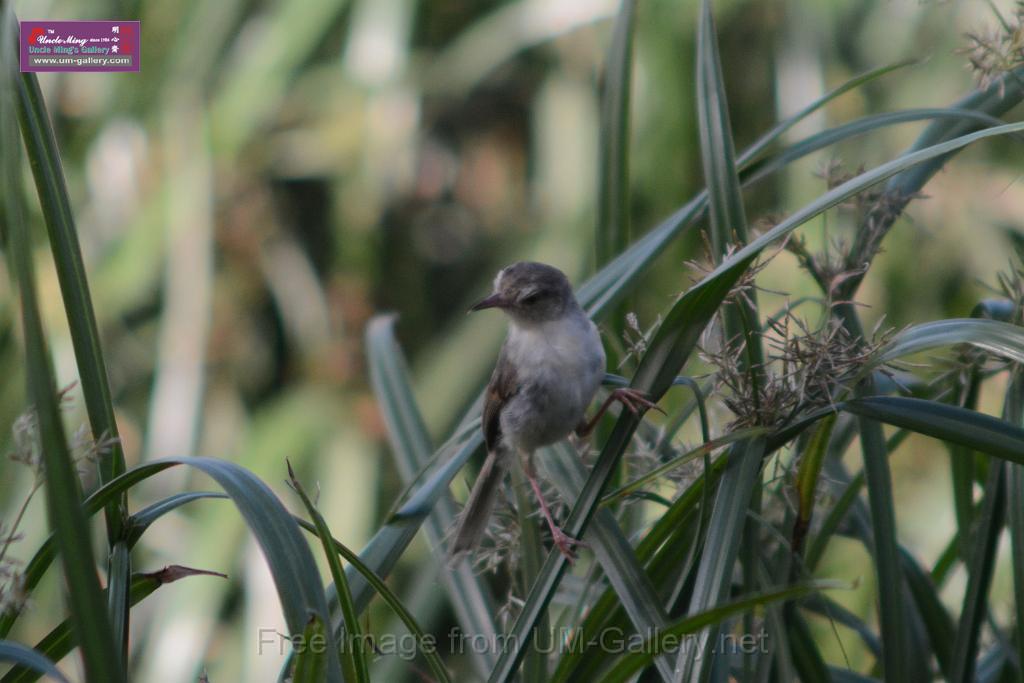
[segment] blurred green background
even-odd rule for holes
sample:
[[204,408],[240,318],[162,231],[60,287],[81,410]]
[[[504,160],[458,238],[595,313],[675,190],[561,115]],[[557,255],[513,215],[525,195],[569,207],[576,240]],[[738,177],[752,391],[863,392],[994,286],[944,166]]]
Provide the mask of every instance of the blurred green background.
[[[238,461],[272,484],[287,504],[296,502],[283,484],[287,456],[308,481],[320,481],[320,506],[338,537],[354,549],[366,542],[401,489],[366,378],[361,334],[370,315],[396,311],[398,334],[412,363],[421,409],[439,441],[488,373],[505,327],[497,315],[464,316],[469,303],[487,293],[496,268],[523,257],[551,262],[579,282],[594,268],[600,77],[617,3],[609,0],[221,0],[15,1],[20,19],[141,19],[143,64],[138,74],[42,74],[40,79],[56,129],[92,288],[128,465],[167,455],[202,454]],[[975,85],[961,53],[965,31],[984,31],[998,20],[983,0],[789,1],[716,2],[715,9],[736,145],[740,148],[826,90],[867,69],[909,58],[923,61],[846,95],[787,135],[789,141],[867,113],[949,105]],[[195,578],[166,587],[133,612],[134,680],[172,682],[194,680],[205,667],[212,681],[276,681],[284,648],[259,646],[259,629],[285,630],[272,584],[257,548],[229,504],[205,500],[160,521],[136,553],[135,568],[150,570],[174,563],[227,572],[232,579]],[[967,314],[1007,264],[1009,237],[1024,221],[1019,143],[1007,141],[970,149],[938,176],[893,232],[861,292],[869,325],[884,314],[887,327]],[[693,69],[695,3],[641,0],[638,8],[632,114],[632,232],[640,235],[703,187],[697,146]],[[953,530],[947,470],[926,439],[893,458],[900,535],[911,549],[932,560]],[[924,125],[905,123],[813,156],[747,194],[751,219],[792,209],[824,191],[816,172],[831,158],[871,168],[905,149]],[[689,285],[700,242],[692,232],[665,253],[647,274],[631,306],[646,327]],[[2,275],[0,291],[0,427],[10,425],[27,408],[11,277]],[[392,581],[424,624],[443,632],[450,623],[424,547],[406,554]],[[36,212],[38,275],[61,384],[73,383],[77,373],[53,267]],[[873,575],[859,545],[836,542],[822,574],[860,579],[863,590],[838,598],[859,612],[870,612]],[[60,595],[52,574],[14,637],[32,643],[53,625]],[[772,261],[759,283],[795,298],[814,291],[788,253]],[[0,460],[0,519],[12,515],[30,486],[27,471]],[[46,531],[41,495],[31,505],[15,555],[28,558]],[[175,470],[153,480],[133,508],[162,494],[210,484]],[[79,392],[73,389],[66,417],[72,431],[86,420]],[[409,668],[391,658],[376,663],[378,675]],[[371,610],[371,627],[386,631],[390,614]],[[774,312],[786,297],[767,294],[761,309]],[[944,596],[954,605],[964,584],[953,580]],[[825,218],[831,231],[843,228],[841,211]],[[802,234],[820,244],[820,220]],[[997,575],[996,596],[1010,585],[1005,572]]]

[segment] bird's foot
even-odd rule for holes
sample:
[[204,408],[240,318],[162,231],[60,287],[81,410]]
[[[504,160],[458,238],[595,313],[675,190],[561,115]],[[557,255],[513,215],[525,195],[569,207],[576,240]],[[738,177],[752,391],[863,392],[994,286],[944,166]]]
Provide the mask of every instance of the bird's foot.
[[652,409],[665,414],[665,411],[660,408],[657,404],[649,400],[646,393],[636,389],[625,387],[621,387],[611,391],[611,396],[623,404],[623,406],[635,415],[639,415],[643,410]]
[[584,541],[572,537],[567,534],[558,526],[551,526],[550,530],[554,544],[565,558],[571,566],[577,558],[576,547],[589,547]]

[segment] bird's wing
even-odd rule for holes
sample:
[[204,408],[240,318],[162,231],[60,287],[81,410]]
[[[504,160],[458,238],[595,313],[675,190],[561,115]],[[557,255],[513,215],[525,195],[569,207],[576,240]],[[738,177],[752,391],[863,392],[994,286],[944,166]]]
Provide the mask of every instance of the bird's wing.
[[482,427],[488,451],[492,451],[496,448],[501,435],[500,416],[502,408],[518,390],[518,383],[514,366],[507,360],[507,347],[503,346],[497,363],[487,388],[482,418]]

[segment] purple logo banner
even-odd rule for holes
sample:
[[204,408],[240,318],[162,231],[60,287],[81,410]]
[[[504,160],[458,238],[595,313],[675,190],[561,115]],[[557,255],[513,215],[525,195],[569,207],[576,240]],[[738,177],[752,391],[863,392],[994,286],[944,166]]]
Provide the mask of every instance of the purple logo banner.
[[138,72],[140,68],[140,21],[20,21],[20,71],[28,72]]

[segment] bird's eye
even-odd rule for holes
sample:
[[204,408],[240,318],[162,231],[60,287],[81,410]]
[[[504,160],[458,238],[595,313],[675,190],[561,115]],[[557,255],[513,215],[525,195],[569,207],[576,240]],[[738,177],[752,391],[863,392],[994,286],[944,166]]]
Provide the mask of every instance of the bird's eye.
[[541,297],[540,293],[533,293],[528,296],[523,298],[522,301],[523,304],[530,305],[535,304]]

